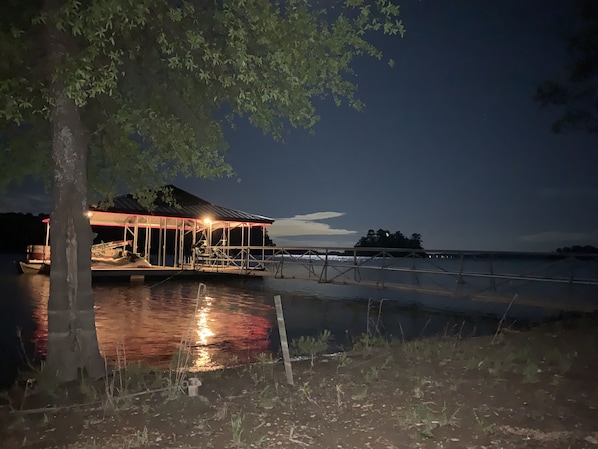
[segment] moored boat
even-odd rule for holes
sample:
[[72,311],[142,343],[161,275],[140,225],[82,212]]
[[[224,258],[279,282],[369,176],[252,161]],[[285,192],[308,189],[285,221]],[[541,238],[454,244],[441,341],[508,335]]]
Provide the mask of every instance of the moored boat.
[[[151,264],[145,259],[139,255],[131,252],[126,249],[132,242],[128,240],[117,240],[119,241],[103,242],[92,245],[91,252],[92,269],[107,268],[150,268]],[[20,272],[24,274],[48,274],[51,262],[49,245],[29,245],[27,248],[26,259],[23,261],[19,261],[17,266]]]
[[127,251],[122,254],[115,257],[96,257],[92,258],[92,269],[107,268],[118,268],[122,269],[131,268],[151,268],[152,266],[146,259],[137,254]]
[[22,274],[37,274],[44,264],[49,264],[51,251],[49,245],[27,245],[26,256],[25,261],[18,261],[17,267]]
[[43,265],[42,263],[32,263],[24,261],[18,261],[17,267],[20,273],[25,274],[37,274],[41,271],[40,270]]

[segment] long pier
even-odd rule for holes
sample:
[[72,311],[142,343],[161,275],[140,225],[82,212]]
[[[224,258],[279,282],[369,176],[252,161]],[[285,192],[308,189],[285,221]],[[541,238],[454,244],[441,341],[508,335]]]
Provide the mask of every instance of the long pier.
[[329,284],[361,286],[376,289],[387,289],[407,293],[482,302],[515,304],[554,310],[588,312],[598,311],[598,255],[566,255],[554,253],[528,253],[465,251],[446,251],[376,248],[346,248],[217,246],[209,248],[199,256],[188,256],[180,266],[156,266],[134,269],[93,269],[93,278],[129,276],[133,278],[184,276],[205,277],[216,275],[256,276],[311,281]]

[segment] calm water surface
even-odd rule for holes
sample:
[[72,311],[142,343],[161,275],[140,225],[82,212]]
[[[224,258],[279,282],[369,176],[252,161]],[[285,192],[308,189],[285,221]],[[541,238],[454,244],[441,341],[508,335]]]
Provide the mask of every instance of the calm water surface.
[[[125,283],[94,283],[96,323],[100,350],[108,359],[114,359],[118,351],[124,351],[129,362],[139,360],[158,365],[167,364],[185,336],[189,336],[193,351],[193,369],[206,370],[233,364],[253,361],[259,353],[279,354],[278,331],[273,299],[276,294],[282,296],[287,332],[290,341],[304,335],[316,335],[326,328],[331,331],[337,346],[349,345],[352,339],[366,331],[368,318],[368,300],[372,299],[370,313],[370,326],[377,325],[382,333],[406,339],[440,333],[459,333],[464,336],[493,332],[499,318],[482,317],[473,313],[454,315],[426,312],[416,307],[404,294],[352,286],[325,285],[307,281],[251,278],[204,279],[207,294],[198,297],[199,281],[174,279],[165,282]],[[0,255],[0,283],[2,294],[0,302],[0,348],[2,355],[1,383],[5,384],[13,379],[18,366],[24,364],[24,351],[28,358],[44,358],[47,337],[47,302],[49,294],[49,277],[41,275],[17,275],[13,260],[19,256]]]

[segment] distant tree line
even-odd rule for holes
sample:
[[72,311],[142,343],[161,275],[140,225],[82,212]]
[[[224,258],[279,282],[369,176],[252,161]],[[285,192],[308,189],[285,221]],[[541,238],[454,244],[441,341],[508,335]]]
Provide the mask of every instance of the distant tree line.
[[564,255],[575,254],[598,254],[598,248],[590,245],[585,245],[583,246],[579,245],[575,245],[569,247],[569,246],[556,249],[556,253]]
[[[392,248],[418,250],[422,250],[422,236],[418,233],[413,233],[410,237],[406,237],[400,230],[393,233],[384,229],[378,229],[378,232],[371,229],[367,231],[367,235],[360,238],[358,242],[353,246],[356,248]],[[409,254],[406,252],[402,252],[402,254]],[[400,255],[397,253],[393,253],[393,255]]]
[[45,214],[34,215],[30,213],[25,214],[21,213],[14,213],[0,213],[0,252],[9,253],[25,253],[27,245],[34,244],[45,244],[46,224],[42,221],[49,216]]

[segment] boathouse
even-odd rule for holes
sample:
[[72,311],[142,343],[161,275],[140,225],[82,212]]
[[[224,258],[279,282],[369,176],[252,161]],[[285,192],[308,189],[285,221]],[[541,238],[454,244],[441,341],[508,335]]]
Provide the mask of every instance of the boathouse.
[[160,194],[149,211],[131,194],[115,197],[109,207],[104,207],[99,203],[89,206],[89,217],[91,226],[95,229],[102,226],[122,229],[122,239],[128,242],[134,253],[141,254],[155,267],[171,267],[183,269],[204,269],[233,266],[237,267],[252,268],[252,260],[263,260],[262,256],[251,253],[250,246],[265,247],[269,240],[265,229],[275,221],[270,218],[216,205],[172,185],[166,186],[171,195],[166,200]]

